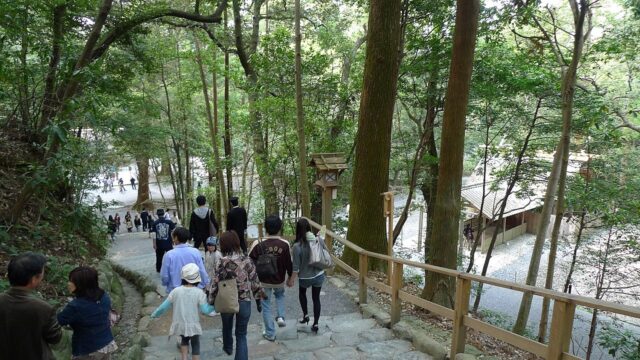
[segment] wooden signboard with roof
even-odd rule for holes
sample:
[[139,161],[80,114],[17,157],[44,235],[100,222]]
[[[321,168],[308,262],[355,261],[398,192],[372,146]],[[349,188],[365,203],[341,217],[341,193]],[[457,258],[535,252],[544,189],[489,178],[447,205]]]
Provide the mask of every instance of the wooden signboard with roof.
[[[337,197],[337,192],[339,175],[347,168],[346,160],[343,153],[316,153],[310,155],[311,159],[309,166],[316,167],[316,179],[315,184],[323,189],[322,196],[322,224],[326,225],[327,229],[331,230],[332,214],[332,200]],[[328,248],[332,250],[332,238],[327,235],[325,240]]]

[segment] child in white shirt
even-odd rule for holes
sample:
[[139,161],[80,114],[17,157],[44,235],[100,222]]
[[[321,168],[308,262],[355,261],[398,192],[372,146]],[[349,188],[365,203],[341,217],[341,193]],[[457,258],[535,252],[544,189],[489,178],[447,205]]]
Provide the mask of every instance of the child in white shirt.
[[198,309],[205,314],[215,313],[214,307],[208,304],[206,295],[201,289],[197,287],[201,280],[199,269],[197,265],[193,263],[189,263],[183,267],[181,271],[182,285],[172,290],[165,301],[151,314],[151,318],[158,318],[173,306],[173,319],[170,330],[170,335],[181,335],[181,344],[180,348],[181,352],[182,360],[187,360],[188,350],[189,343],[191,345],[192,360],[200,360],[200,343],[199,338],[202,333],[202,329],[199,322]]

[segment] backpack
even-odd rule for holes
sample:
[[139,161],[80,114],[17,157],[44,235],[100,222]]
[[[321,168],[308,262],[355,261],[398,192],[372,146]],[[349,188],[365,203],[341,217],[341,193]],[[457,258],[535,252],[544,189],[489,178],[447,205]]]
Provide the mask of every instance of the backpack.
[[266,253],[263,245],[261,240],[258,238],[258,246],[260,246],[261,254],[257,258],[255,262],[256,271],[260,280],[266,279],[277,275],[277,259],[275,255],[268,253]]
[[309,242],[310,252],[309,261],[309,265],[321,269],[326,269],[330,268],[334,266],[331,257],[322,237],[318,236],[314,242]]

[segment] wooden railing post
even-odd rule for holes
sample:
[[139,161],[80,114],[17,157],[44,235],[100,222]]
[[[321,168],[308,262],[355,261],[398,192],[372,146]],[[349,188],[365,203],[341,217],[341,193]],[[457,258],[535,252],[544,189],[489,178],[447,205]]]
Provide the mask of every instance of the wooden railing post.
[[452,341],[450,356],[450,359],[454,359],[457,353],[464,353],[466,334],[466,328],[464,324],[464,318],[468,313],[471,286],[471,282],[470,280],[458,277],[456,280],[456,289],[454,313],[454,319]]
[[367,286],[365,280],[368,274],[368,258],[366,254],[359,254],[359,304],[367,304]]
[[554,305],[550,331],[550,335],[547,355],[546,359],[557,360],[562,359],[563,352],[568,352],[572,334],[574,316],[575,314],[575,304],[569,302],[556,299],[554,301]]
[[393,269],[393,273],[391,281],[391,315],[390,313],[391,321],[392,326],[400,320],[401,312],[401,301],[399,297],[399,292],[403,285],[403,263],[394,262]]
[[264,237],[263,226],[263,224],[261,223],[259,224],[257,224],[258,230],[258,238],[261,239]]

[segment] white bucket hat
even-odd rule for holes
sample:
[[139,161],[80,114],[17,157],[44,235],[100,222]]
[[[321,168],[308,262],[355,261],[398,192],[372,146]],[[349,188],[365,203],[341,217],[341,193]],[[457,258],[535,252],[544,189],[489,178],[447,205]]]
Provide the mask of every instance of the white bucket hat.
[[182,267],[181,272],[181,278],[191,284],[201,282],[200,272],[199,268],[196,264],[192,263],[190,263]]

